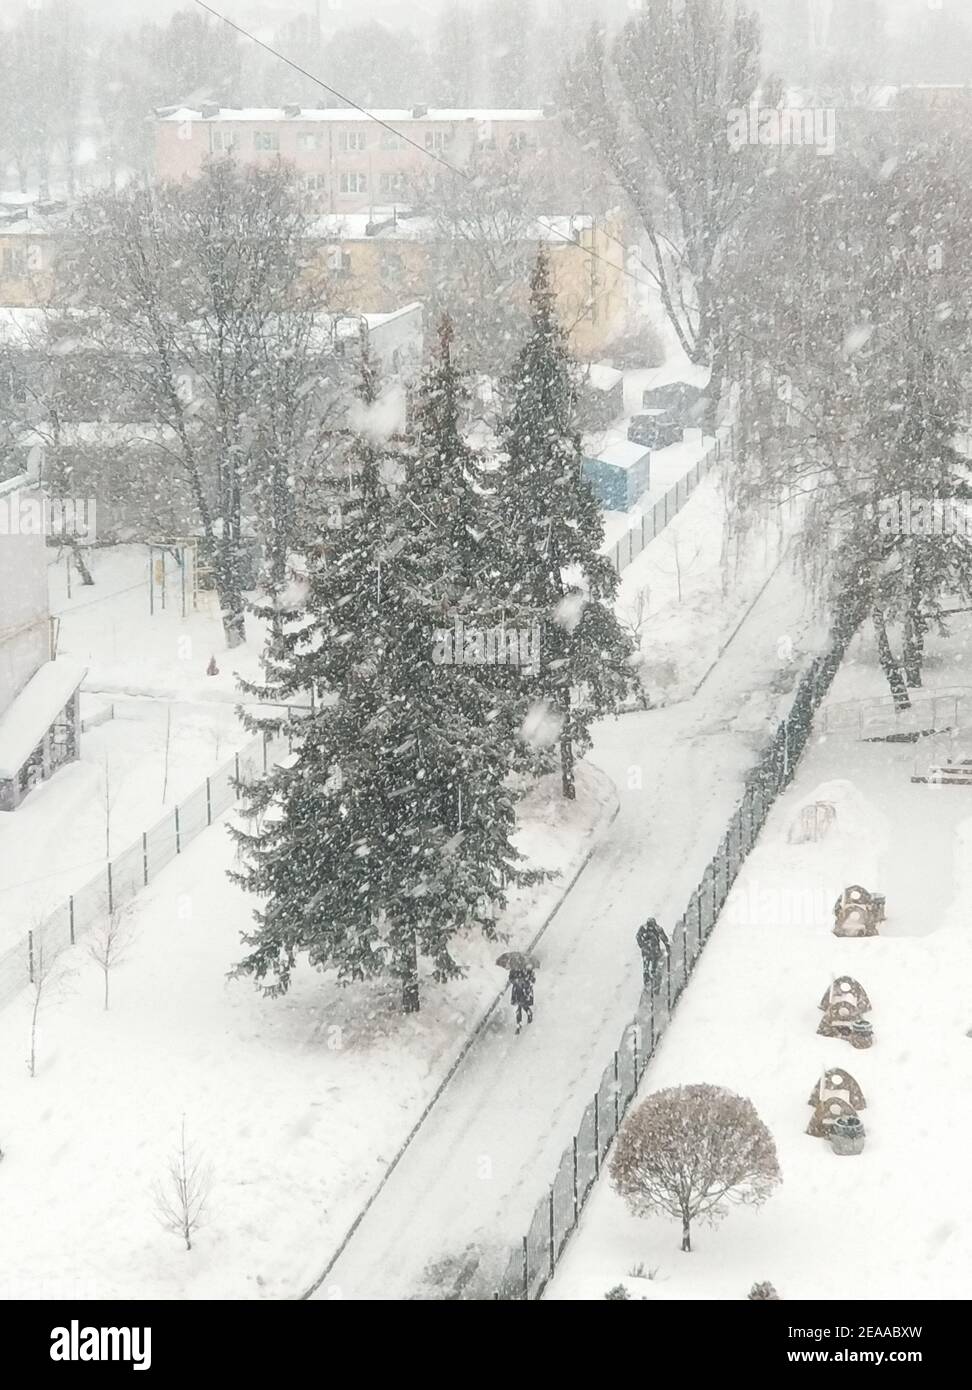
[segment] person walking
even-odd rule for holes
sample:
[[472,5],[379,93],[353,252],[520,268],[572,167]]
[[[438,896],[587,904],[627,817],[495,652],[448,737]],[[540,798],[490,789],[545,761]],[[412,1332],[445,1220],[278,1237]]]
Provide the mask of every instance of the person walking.
[[636,932],[636,941],[642,956],[643,968],[643,980],[645,989],[654,990],[655,982],[661,970],[662,961],[668,957],[670,950],[670,944],[663,930],[652,916]]
[[508,979],[511,989],[511,1003],[516,1009],[516,1033],[521,1032],[522,1016],[526,1012],[527,1024],[532,1023],[533,1015],[535,972],[525,965],[512,968]]

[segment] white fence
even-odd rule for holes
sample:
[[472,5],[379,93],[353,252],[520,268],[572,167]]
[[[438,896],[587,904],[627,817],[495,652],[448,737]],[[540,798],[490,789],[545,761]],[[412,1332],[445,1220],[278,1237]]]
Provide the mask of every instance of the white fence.
[[859,739],[884,739],[914,733],[941,732],[951,729],[972,729],[972,687],[953,687],[918,694],[912,693],[910,708],[898,711],[891,696],[840,702],[824,707],[817,719],[820,733],[830,735],[846,734]]
[[0,1007],[10,1001],[20,990],[34,981],[37,972],[114,909],[124,906],[212,822],[241,799],[238,785],[249,783],[265,773],[272,762],[289,751],[288,738],[259,734],[185,799],[127,847],[38,926],[0,956]]
[[703,479],[725,458],[731,453],[733,429],[731,425],[719,426],[716,435],[700,458],[621,538],[607,553],[619,575],[669,523],[682,508]]

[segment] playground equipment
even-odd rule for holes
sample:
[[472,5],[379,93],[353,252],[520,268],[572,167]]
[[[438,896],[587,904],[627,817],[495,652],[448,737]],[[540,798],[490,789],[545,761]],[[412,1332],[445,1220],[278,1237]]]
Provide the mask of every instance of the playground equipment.
[[177,602],[183,619],[187,618],[189,611],[198,609],[200,581],[210,572],[199,564],[199,540],[192,537],[173,537],[149,542],[149,588],[150,616],[158,610],[165,611],[173,599]]

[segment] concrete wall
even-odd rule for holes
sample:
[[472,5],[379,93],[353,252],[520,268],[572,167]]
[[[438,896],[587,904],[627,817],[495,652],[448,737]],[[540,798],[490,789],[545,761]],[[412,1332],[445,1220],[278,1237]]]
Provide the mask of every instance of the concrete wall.
[[20,500],[32,499],[35,495],[14,481],[0,484],[0,718],[4,714],[14,698],[49,657],[49,615],[47,585],[47,555],[44,535],[9,535],[11,515],[16,516]]

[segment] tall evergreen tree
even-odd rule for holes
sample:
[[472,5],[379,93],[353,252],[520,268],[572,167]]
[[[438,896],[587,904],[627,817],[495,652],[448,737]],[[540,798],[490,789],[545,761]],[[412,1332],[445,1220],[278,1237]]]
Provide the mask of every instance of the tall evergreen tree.
[[[298,954],[345,982],[383,976],[399,981],[404,1012],[419,1009],[419,960],[428,959],[439,982],[463,973],[451,950],[455,936],[473,928],[492,938],[509,883],[533,881],[538,875],[521,871],[512,840],[515,794],[508,784],[509,755],[499,721],[490,718],[490,695],[469,667],[444,667],[436,661],[436,635],[444,600],[466,582],[452,573],[465,562],[462,486],[463,452],[448,394],[455,386],[446,343],[425,377],[414,444],[401,489],[392,495],[381,480],[382,446],[364,437],[358,442],[359,490],[339,530],[329,531],[309,561],[309,585],[304,607],[267,658],[267,679],[280,698],[312,688],[324,696],[304,721],[290,726],[295,756],[251,791],[248,808],[259,828],[234,831],[247,864],[235,879],[263,900],[236,974],[253,976],[270,995],[286,991]],[[438,475],[454,532],[436,517],[434,496],[425,521],[413,504]],[[366,380],[362,395],[373,401],[373,384]]]
[[[512,609],[540,623],[540,669],[523,679],[520,709],[525,715],[531,705],[549,709],[556,715],[563,793],[568,800],[575,796],[574,761],[590,747],[589,727],[594,718],[612,712],[636,686],[630,663],[632,648],[611,607],[619,581],[613,567],[601,551],[605,532],[599,506],[583,474],[580,439],[574,423],[576,391],[565,335],[558,320],[548,258],[541,247],[531,280],[531,329],[507,386],[509,404],[499,431],[505,462],[496,480],[497,551],[501,558],[497,588]],[[573,698],[574,690],[583,691],[583,704]]]

